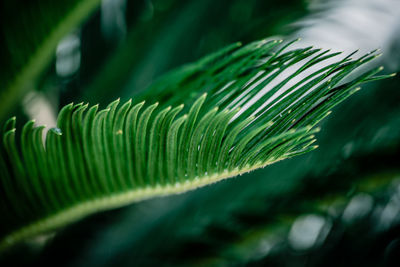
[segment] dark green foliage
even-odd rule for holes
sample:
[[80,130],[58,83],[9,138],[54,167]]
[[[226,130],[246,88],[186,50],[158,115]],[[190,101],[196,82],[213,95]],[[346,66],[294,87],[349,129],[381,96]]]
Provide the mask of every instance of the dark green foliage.
[[[21,137],[16,137],[15,118],[10,119],[4,127],[1,165],[2,179],[1,189],[4,193],[1,204],[5,217],[2,221],[2,249],[27,237],[53,229],[98,211],[121,206],[150,197],[182,192],[262,167],[277,161],[307,152],[313,149],[315,125],[330,113],[330,109],[355,92],[359,83],[387,77],[375,75],[381,68],[369,71],[343,84],[343,79],[353,70],[376,57],[373,52],[356,59],[347,56],[333,63],[322,65],[315,70],[310,69],[339,54],[311,48],[288,50],[290,44],[278,46],[280,42],[263,40],[241,47],[238,43],[163,77],[147,90],[145,95],[137,97],[121,105],[118,99],[99,111],[98,106],[90,107],[86,104],[66,105],[58,116],[58,127],[49,130],[43,143],[42,136],[43,127],[34,127],[34,122],[30,121],[23,127]],[[153,103],[145,104],[141,99],[149,100]],[[308,69],[312,72],[301,77]],[[280,75],[285,74],[289,74],[283,80]]]
[[0,88],[0,98],[2,101],[0,108],[0,119],[4,119],[4,117],[18,102],[23,95],[28,91],[34,88],[37,78],[50,63],[53,58],[57,44],[64,36],[73,30],[93,12],[101,1],[97,0],[64,0],[55,2],[50,0],[33,0],[10,1],[6,0],[1,2],[0,11],[0,36],[5,39],[0,44],[1,52],[1,68],[0,79],[2,82]]

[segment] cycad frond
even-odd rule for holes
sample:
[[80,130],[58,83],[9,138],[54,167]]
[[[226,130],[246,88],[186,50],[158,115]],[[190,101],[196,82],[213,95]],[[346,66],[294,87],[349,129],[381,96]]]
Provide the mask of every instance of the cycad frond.
[[[121,206],[151,197],[183,192],[268,165],[274,162],[313,150],[314,134],[318,129],[312,128],[329,113],[331,108],[356,91],[359,83],[385,77],[375,75],[381,68],[374,69],[355,78],[350,82],[338,84],[354,69],[377,56],[372,53],[354,60],[349,56],[311,71],[313,66],[340,54],[311,48],[287,50],[287,46],[277,47],[279,41],[259,41],[240,48],[235,44],[194,64],[185,67],[162,78],[143,95],[120,105],[119,100],[113,102],[105,109],[82,104],[64,106],[58,117],[58,128],[50,129],[43,143],[42,137],[43,127],[34,127],[34,121],[27,122],[22,130],[21,137],[16,138],[15,117],[5,124],[0,156],[1,191],[0,208],[3,215],[0,248],[4,248],[30,236],[56,228],[95,212]],[[146,105],[141,99],[160,102]]]

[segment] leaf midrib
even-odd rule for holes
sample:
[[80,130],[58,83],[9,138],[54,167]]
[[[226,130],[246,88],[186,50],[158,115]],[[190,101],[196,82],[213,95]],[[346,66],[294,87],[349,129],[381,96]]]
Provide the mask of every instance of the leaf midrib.
[[199,177],[180,183],[151,186],[129,190],[121,193],[116,193],[83,202],[72,206],[40,220],[32,223],[19,229],[15,230],[0,240],[0,252],[24,240],[42,233],[57,229],[70,223],[75,222],[89,215],[100,211],[104,211],[125,206],[137,202],[151,198],[183,193],[201,187],[215,183],[222,180],[249,172],[256,169],[261,168],[281,160],[277,159],[273,161],[261,163],[251,166],[246,166],[240,169],[236,168],[230,171],[226,170],[221,173]]

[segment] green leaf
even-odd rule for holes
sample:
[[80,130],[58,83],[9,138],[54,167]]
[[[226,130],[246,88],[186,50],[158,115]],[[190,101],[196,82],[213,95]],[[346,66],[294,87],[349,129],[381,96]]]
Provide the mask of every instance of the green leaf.
[[[35,128],[33,122],[28,122],[23,129],[21,139],[15,137],[14,119],[6,123],[1,150],[1,191],[5,193],[1,199],[2,227],[0,249],[4,249],[26,238],[52,230],[96,212],[122,206],[148,198],[184,192],[256,169],[287,158],[314,150],[314,134],[319,128],[312,128],[336,105],[349,96],[360,83],[374,78],[379,68],[365,73],[348,82],[342,81],[350,72],[377,56],[369,54],[357,60],[346,57],[328,65],[324,61],[338,54],[311,48],[290,50],[285,46],[279,48],[279,41],[263,41],[243,46],[232,46],[190,65],[169,74],[150,87],[145,96],[139,96],[122,104],[117,100],[100,110],[95,106],[89,108],[82,103],[66,105],[59,114],[57,127],[47,133],[44,147],[41,137],[42,128]],[[316,64],[321,64],[319,68],[311,69]],[[150,103],[138,102],[145,98]],[[301,75],[308,69],[308,74]]]
[[53,1],[47,0],[36,0],[34,1],[26,1],[22,3],[18,1],[3,1],[0,8],[1,32],[4,38],[4,47],[2,47],[5,57],[1,64],[7,67],[1,72],[0,77],[2,81],[2,85],[0,89],[0,97],[3,101],[0,107],[0,119],[2,119],[21,98],[24,94],[34,86],[37,78],[48,65],[54,56],[56,47],[61,38],[69,33],[81,24],[96,8],[100,4],[100,0],[88,0],[58,1],[56,6]]

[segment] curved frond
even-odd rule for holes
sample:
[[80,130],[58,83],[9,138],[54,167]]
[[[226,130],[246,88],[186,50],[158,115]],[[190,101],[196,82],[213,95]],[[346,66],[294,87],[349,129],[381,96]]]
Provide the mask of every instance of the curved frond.
[[57,128],[50,129],[43,140],[43,126],[35,127],[33,120],[25,124],[20,136],[16,136],[15,118],[11,118],[4,126],[0,163],[1,185],[0,211],[4,215],[1,221],[1,250],[23,239],[67,224],[95,212],[122,206],[151,197],[183,192],[241,174],[293,156],[302,154],[317,148],[313,144],[316,124],[330,113],[330,109],[359,89],[358,85],[363,82],[384,77],[375,75],[381,68],[369,71],[348,82],[342,80],[353,70],[377,56],[372,53],[355,60],[348,56],[330,63],[323,63],[339,54],[312,48],[289,50],[274,40],[256,42],[240,48],[238,44],[231,46],[198,62],[171,73],[158,81],[143,95],[123,103],[116,99],[104,109],[83,103],[66,105],[59,113]]

